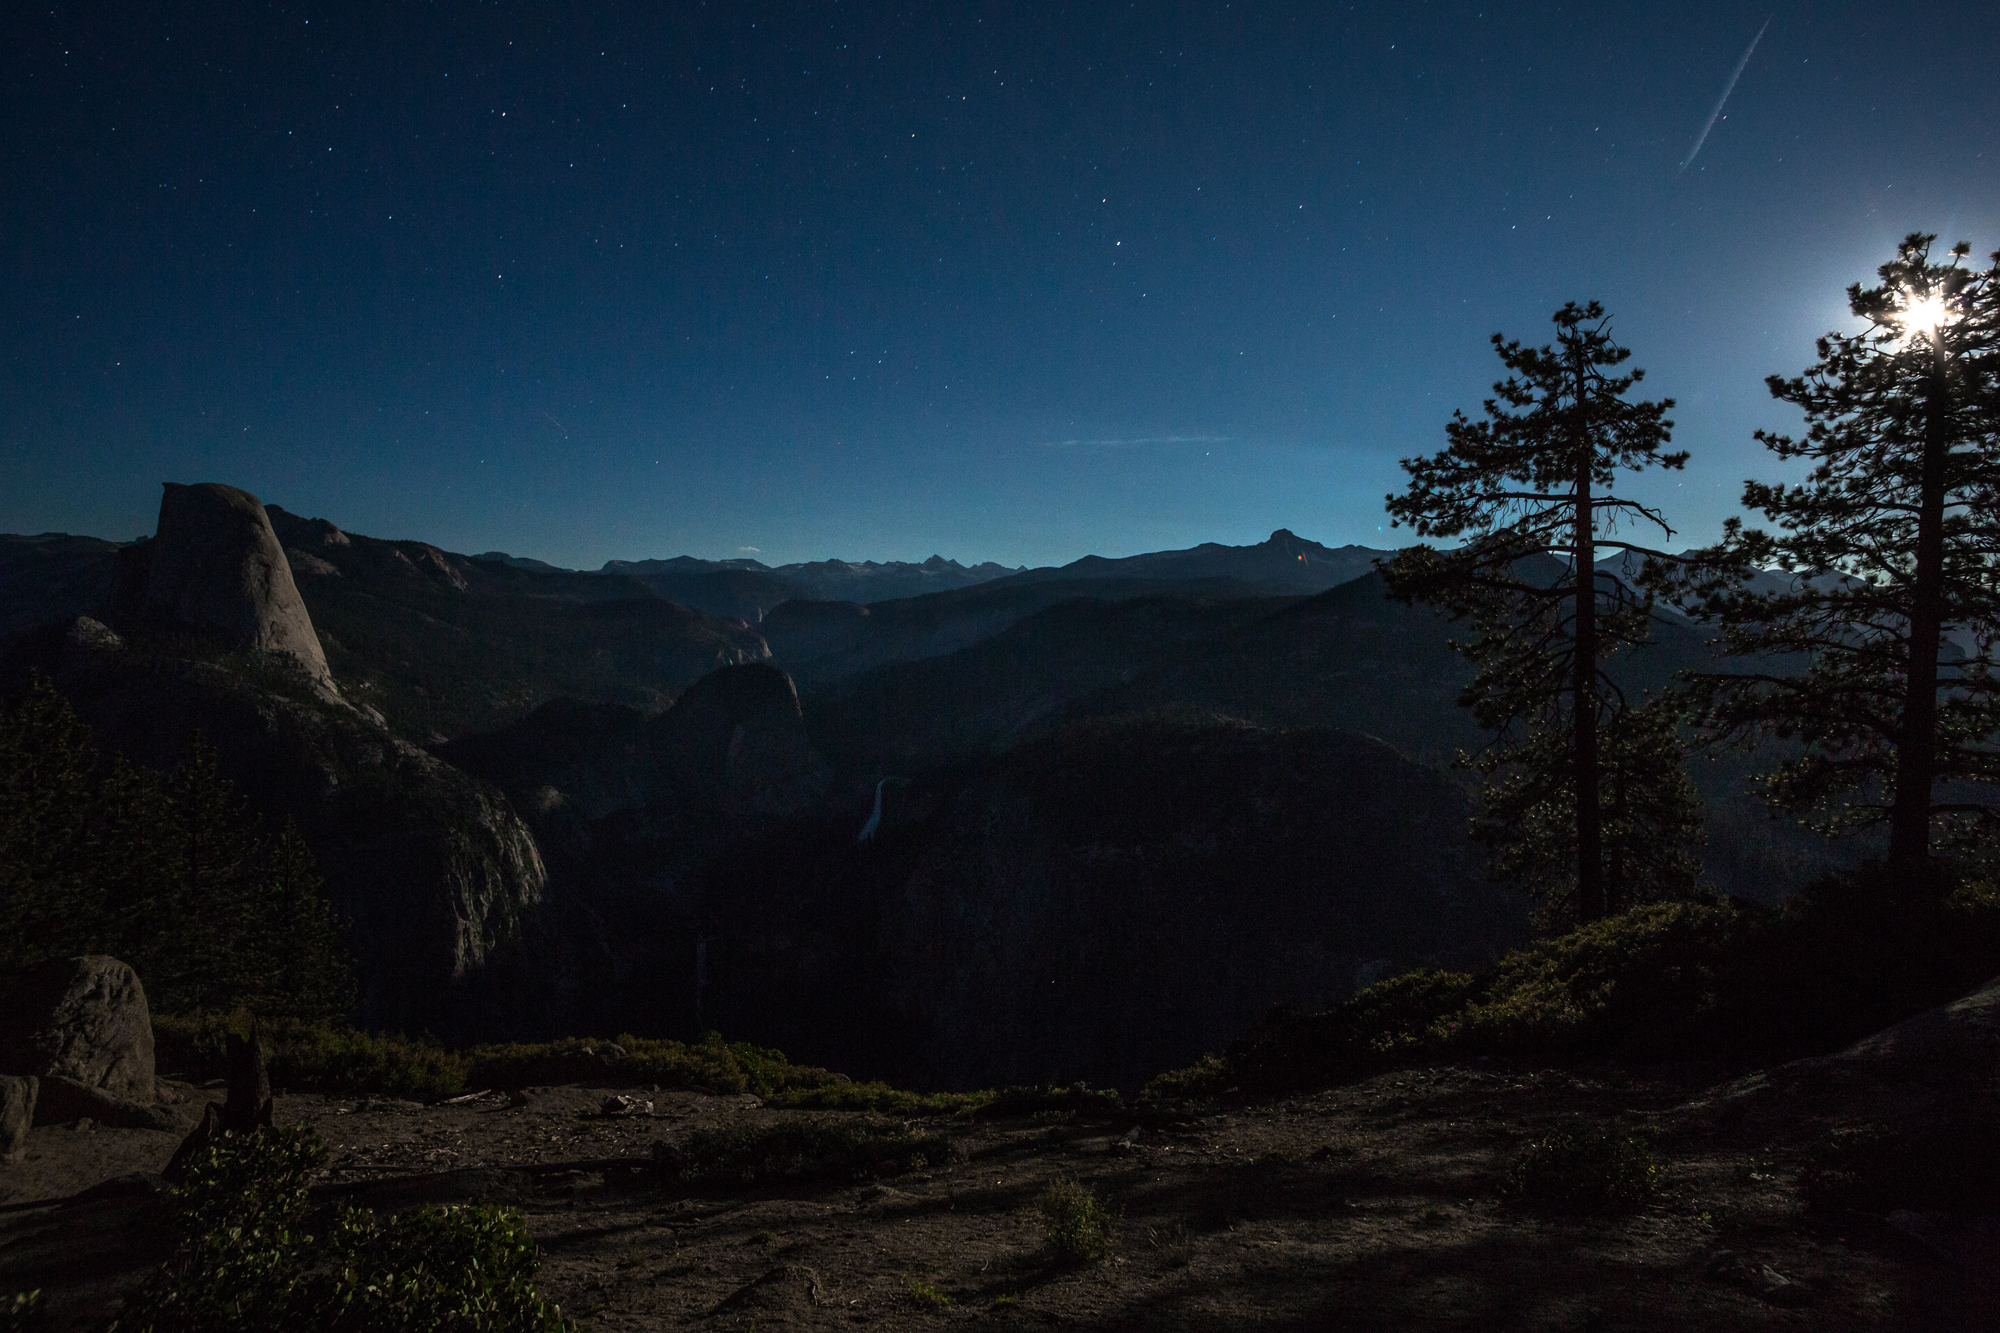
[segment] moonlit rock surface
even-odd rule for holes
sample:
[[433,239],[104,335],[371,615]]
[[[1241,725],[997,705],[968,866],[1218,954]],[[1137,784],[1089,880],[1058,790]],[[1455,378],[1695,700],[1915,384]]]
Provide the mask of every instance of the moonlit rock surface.
[[147,618],[220,634],[235,646],[290,656],[320,685],[332,685],[325,657],[282,548],[258,499],[246,491],[215,483],[188,485],[166,483],[139,611]]

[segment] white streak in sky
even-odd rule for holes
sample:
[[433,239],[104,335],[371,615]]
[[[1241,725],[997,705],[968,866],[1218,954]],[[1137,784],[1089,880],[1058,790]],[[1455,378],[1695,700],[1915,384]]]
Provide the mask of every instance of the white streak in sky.
[[1717,121],[1728,99],[1741,76],[1771,20],[1768,17],[1739,60],[1687,157],[1680,166],[1680,171],[1684,172],[1698,154]]
[[1205,436],[1165,436],[1121,439],[1069,439],[1047,442],[1044,447],[1054,448],[1085,447],[1120,448],[1157,444],[1202,443],[1225,442],[1231,437]]

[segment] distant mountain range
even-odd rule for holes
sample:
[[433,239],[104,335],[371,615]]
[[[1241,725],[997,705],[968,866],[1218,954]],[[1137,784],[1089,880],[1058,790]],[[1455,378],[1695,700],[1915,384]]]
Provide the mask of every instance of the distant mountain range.
[[[929,1086],[1139,1078],[1212,1050],[1276,1000],[1312,1005],[1402,967],[1467,967],[1525,935],[1526,903],[1488,880],[1467,834],[1472,780],[1451,759],[1484,739],[1455,701],[1467,671],[1440,616],[1387,599],[1371,547],[1330,548],[1291,534],[1028,570],[952,562],[613,561],[595,572],[353,534],[223,488],[217,490],[229,516],[255,518],[256,549],[315,636],[332,686],[315,691],[210,623],[133,599],[217,535],[175,530],[136,544],[57,535],[0,537],[0,692],[41,673],[94,725],[100,748],[164,770],[198,728],[271,828],[292,820],[309,842],[361,956],[367,1022],[466,1040],[629,1030],[690,1036],[712,1027],[855,1073]],[[1707,871],[1723,891],[1777,897],[1849,854],[1769,817],[1748,793],[1746,756],[1696,765],[1708,812]],[[1611,668],[1627,691],[1653,690],[1709,654],[1701,628],[1673,622]],[[189,607],[257,584],[219,566]]]
[[[1192,548],[1113,558],[1090,555],[1065,565],[1030,569],[985,562],[970,567],[936,554],[921,563],[829,560],[769,566],[752,559],[704,560],[689,556],[635,561],[611,560],[594,573],[635,578],[668,599],[705,612],[759,623],[767,612],[786,601],[842,602],[865,605],[994,584],[1010,586],[1059,581],[1118,579],[1172,580],[1227,579],[1240,583],[1247,594],[1311,594],[1367,573],[1375,560],[1392,552],[1353,545],[1332,549],[1279,528],[1263,544],[1235,547],[1210,542]],[[537,560],[493,550],[469,558],[541,573],[577,573]]]

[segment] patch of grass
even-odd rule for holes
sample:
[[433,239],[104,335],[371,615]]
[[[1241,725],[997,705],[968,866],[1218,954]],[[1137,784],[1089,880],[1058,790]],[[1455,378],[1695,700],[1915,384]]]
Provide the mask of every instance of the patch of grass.
[[997,1297],[990,1303],[990,1307],[997,1310],[1017,1308],[1020,1304],[1019,1295],[1004,1294]]
[[1063,1264],[1082,1264],[1103,1259],[1112,1244],[1119,1219],[1117,1214],[1099,1199],[1093,1190],[1078,1180],[1065,1177],[1050,1183],[1037,1202],[1045,1239],[1054,1258]]
[[1149,1229],[1147,1233],[1148,1244],[1158,1253],[1163,1263],[1171,1268],[1185,1268],[1191,1266],[1193,1255],[1193,1238],[1185,1222],[1176,1222],[1170,1225]]
[[953,1299],[933,1285],[906,1275],[904,1283],[904,1297],[910,1304],[924,1310],[943,1311],[954,1307]]
[[1529,1146],[1515,1158],[1501,1181],[1501,1195],[1515,1202],[1550,1211],[1606,1216],[1634,1212],[1652,1199],[1658,1190],[1658,1167],[1647,1143],[1600,1126],[1580,1125],[1555,1130]]
[[776,1233],[765,1228],[754,1233],[745,1240],[745,1245],[768,1246],[776,1244],[778,1240]]
[[794,1179],[853,1179],[898,1174],[945,1160],[952,1150],[947,1136],[915,1130],[906,1125],[873,1117],[814,1116],[754,1126],[738,1126],[697,1131],[682,1143],[681,1179],[691,1183],[712,1182],[758,1183]]

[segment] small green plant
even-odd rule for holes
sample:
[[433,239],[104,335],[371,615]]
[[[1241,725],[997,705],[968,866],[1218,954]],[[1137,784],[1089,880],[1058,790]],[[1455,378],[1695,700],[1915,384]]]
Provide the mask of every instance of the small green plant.
[[1445,1209],[1434,1203],[1427,1203],[1418,1210],[1415,1219],[1418,1225],[1427,1226],[1432,1226],[1440,1224],[1447,1220],[1448,1214]]
[[1170,1268],[1185,1268],[1191,1266],[1193,1255],[1193,1243],[1191,1234],[1185,1222],[1176,1222],[1169,1226],[1149,1229],[1147,1233],[1148,1244],[1159,1254],[1162,1261]]
[[778,1238],[775,1232],[767,1229],[755,1232],[746,1239],[745,1245],[768,1246],[775,1244]]
[[941,1311],[949,1309],[954,1305],[953,1299],[933,1285],[912,1277],[905,1277],[904,1294],[909,1303],[923,1310]]
[[1104,1204],[1090,1188],[1077,1180],[1066,1177],[1052,1182],[1042,1194],[1037,1203],[1047,1244],[1058,1262],[1069,1264],[1093,1262],[1103,1258],[1110,1248],[1118,1220],[1116,1213]]
[[0,1304],[0,1333],[31,1333],[40,1322],[39,1315],[41,1290],[35,1289],[13,1294]]
[[1558,1129],[1529,1145],[1511,1164],[1500,1186],[1503,1196],[1526,1205],[1556,1211],[1610,1216],[1635,1211],[1655,1196],[1658,1186],[1658,1167],[1647,1144],[1599,1126],[1577,1126]]
[[1737,1184],[1768,1183],[1778,1180],[1775,1165],[1770,1159],[1753,1156],[1738,1164],[1733,1174],[1733,1178]]
[[1004,1294],[995,1298],[991,1303],[991,1309],[1009,1309],[1016,1308],[1021,1304],[1018,1295]]

